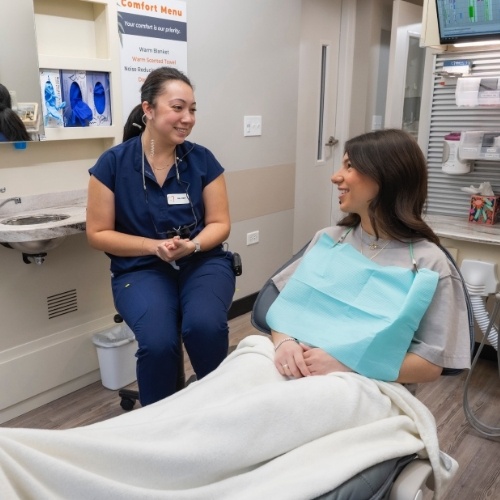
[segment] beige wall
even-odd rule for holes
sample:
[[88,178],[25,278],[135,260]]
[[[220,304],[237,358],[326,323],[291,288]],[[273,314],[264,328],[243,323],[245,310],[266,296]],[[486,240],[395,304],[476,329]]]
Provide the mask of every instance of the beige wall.
[[[226,169],[233,225],[229,245],[242,255],[244,272],[238,279],[235,300],[256,292],[267,278],[291,253],[292,244],[299,35],[301,0],[261,0],[245,3],[228,0],[190,0],[187,6],[188,32],[188,73],[195,85],[198,107],[197,124],[191,139],[210,148]],[[97,356],[91,340],[93,334],[112,325],[113,307],[109,284],[109,264],[105,254],[89,249],[84,234],[69,237],[57,248],[50,252],[42,266],[24,264],[19,252],[0,246],[0,405],[0,422],[6,420],[99,379]],[[88,169],[105,149],[111,145],[111,140],[50,141],[31,144],[22,152],[7,144],[0,145],[0,188],[7,188],[0,198],[85,188],[88,181]],[[52,319],[48,318],[47,297],[73,289],[77,290],[77,311]],[[243,115],[262,115],[264,132],[261,137],[243,138]],[[260,244],[246,247],[246,232],[260,230]]]

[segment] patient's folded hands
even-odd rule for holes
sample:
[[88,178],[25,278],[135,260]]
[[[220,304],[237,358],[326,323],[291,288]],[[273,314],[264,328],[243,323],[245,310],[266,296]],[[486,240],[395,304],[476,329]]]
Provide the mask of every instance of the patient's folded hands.
[[325,375],[334,372],[352,372],[352,370],[322,349],[310,347],[304,344],[300,344],[303,350],[303,356],[307,367],[311,375]]
[[292,342],[281,342],[275,353],[275,364],[278,370],[282,375],[295,378],[299,378],[314,375],[324,375],[335,372],[352,372],[352,370],[322,349],[312,347],[302,343]]
[[275,366],[282,375],[295,378],[299,378],[311,375],[304,359],[304,351],[302,345],[296,342],[289,342],[285,341],[280,343],[279,348],[275,352]]

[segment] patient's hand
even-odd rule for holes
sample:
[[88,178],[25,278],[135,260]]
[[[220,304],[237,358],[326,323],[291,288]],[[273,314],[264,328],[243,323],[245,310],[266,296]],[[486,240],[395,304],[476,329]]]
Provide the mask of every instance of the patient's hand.
[[302,344],[299,345],[303,350],[303,357],[306,365],[311,375],[325,375],[334,372],[352,372],[352,370],[330,355],[325,351],[321,349],[312,347]]
[[275,365],[281,374],[290,377],[299,378],[311,375],[306,365],[303,355],[303,350],[301,345],[294,341],[289,341],[281,344],[275,353]]

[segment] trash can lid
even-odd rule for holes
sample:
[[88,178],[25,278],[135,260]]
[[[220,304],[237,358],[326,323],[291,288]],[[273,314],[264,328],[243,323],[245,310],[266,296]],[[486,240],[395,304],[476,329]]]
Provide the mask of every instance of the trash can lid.
[[108,348],[112,348],[121,346],[131,342],[135,340],[133,333],[129,328],[124,328],[121,326],[116,326],[107,331],[98,333],[93,335],[92,340],[95,345],[101,347]]

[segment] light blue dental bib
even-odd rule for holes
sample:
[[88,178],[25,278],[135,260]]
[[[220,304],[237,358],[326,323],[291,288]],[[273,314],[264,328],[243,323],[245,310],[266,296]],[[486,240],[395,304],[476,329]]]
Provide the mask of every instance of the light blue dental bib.
[[306,253],[298,267],[268,311],[266,319],[271,329],[291,336],[305,343],[322,349],[356,372],[371,378],[389,381],[397,379],[400,368],[414,334],[434,295],[439,277],[437,272],[426,269],[413,270],[392,266],[381,266],[362,255],[349,244],[335,242],[324,233],[312,248]]

